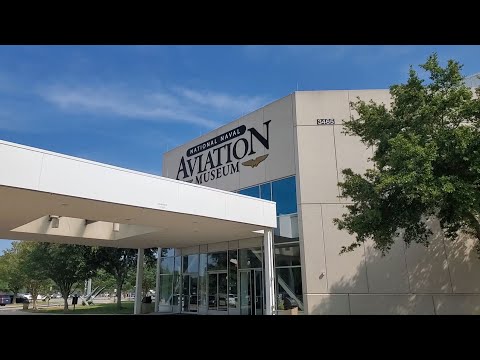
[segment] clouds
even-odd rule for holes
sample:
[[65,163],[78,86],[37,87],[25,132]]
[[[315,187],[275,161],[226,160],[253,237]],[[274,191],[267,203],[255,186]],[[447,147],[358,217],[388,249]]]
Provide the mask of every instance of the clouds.
[[463,57],[462,62],[469,61],[465,69],[467,74],[478,72],[477,60],[480,47],[324,45],[317,46],[295,45],[256,46],[120,46],[0,47],[0,129],[28,132],[42,132],[49,123],[49,131],[76,131],[88,125],[92,129],[102,129],[114,123],[125,131],[129,125],[134,132],[142,124],[145,128],[176,132],[173,127],[186,136],[198,136],[199,132],[205,132],[227,123],[295,90],[320,90],[358,88],[382,88],[406,78],[409,65],[422,63],[431,51],[437,48],[442,56],[453,54]]
[[218,127],[221,123],[201,114],[216,112],[219,116],[226,115],[225,121],[229,121],[232,117],[255,110],[265,102],[265,98],[257,96],[237,96],[225,93],[198,90],[181,87],[175,87],[170,91],[148,91],[130,90],[117,86],[68,86],[56,85],[42,89],[38,94],[49,103],[64,111],[84,112],[98,115],[111,116],[117,116],[146,121],[183,123],[210,129]]
[[247,96],[233,96],[223,93],[219,93],[207,91],[199,91],[183,88],[177,88],[176,91],[185,98],[197,104],[206,106],[221,111],[230,111],[237,114],[244,114],[252,111],[264,105],[267,101],[266,97],[258,96],[249,97]]

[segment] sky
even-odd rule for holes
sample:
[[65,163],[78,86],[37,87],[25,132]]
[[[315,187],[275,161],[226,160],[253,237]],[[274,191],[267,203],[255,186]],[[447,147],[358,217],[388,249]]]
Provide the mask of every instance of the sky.
[[[380,89],[406,81],[410,64],[417,69],[433,52],[437,52],[443,64],[450,58],[464,64],[463,75],[469,75],[480,72],[480,46],[438,46],[378,45],[374,46],[346,45],[224,46],[144,46],[77,46],[0,46],[0,139],[144,172],[161,175],[163,153],[297,90]],[[0,241],[0,251],[10,246],[10,241]]]

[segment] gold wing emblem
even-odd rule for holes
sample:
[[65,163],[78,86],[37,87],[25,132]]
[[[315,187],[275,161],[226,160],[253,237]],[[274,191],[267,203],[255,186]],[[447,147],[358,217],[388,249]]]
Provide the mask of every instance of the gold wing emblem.
[[253,168],[257,166],[269,156],[269,154],[267,154],[257,157],[258,158],[248,160],[242,163],[242,165],[246,166],[250,166]]

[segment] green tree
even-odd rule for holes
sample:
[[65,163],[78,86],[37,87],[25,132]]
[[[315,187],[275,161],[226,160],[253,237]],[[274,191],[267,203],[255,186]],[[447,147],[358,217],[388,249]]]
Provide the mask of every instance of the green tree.
[[[150,289],[155,289],[156,285],[156,261],[149,260],[145,262],[144,268],[144,272],[142,282],[142,297],[145,296]],[[132,269],[127,276],[124,286],[124,289],[134,289],[136,284],[136,269]]]
[[98,269],[97,273],[92,279],[92,290],[96,287],[104,287],[104,288],[103,292],[107,292],[111,294],[112,294],[114,289],[115,289],[116,283],[116,281],[112,274],[107,273],[104,269],[100,268],[101,269]]
[[147,295],[145,294],[151,289],[155,289],[156,285],[156,262],[152,261],[147,261],[144,268],[144,274],[142,284],[142,290],[143,295]]
[[46,276],[55,282],[60,291],[64,300],[64,310],[68,311],[68,296],[72,294],[79,285],[83,286],[84,281],[95,274],[96,264],[94,260],[92,248],[87,246],[65,244],[39,243],[31,255],[31,259],[37,263],[44,271]]
[[4,254],[0,258],[0,278],[4,285],[7,289],[13,292],[13,303],[16,303],[16,298],[19,291],[25,287],[26,283],[26,279],[25,274],[21,266],[20,256],[19,254],[21,250],[20,242],[13,242],[11,248],[4,250]]
[[122,292],[135,292],[136,280],[136,268],[131,268],[126,276],[125,281],[122,288]]
[[40,244],[36,242],[25,242],[27,241],[18,243],[18,252],[20,268],[25,278],[25,287],[32,297],[32,305],[33,309],[37,309],[37,297],[41,292],[46,294],[51,285],[51,281],[48,276],[41,262],[38,262],[36,251]]
[[[1,269],[0,272],[0,291],[6,291],[10,290],[8,288],[8,283],[2,278],[1,273]],[[0,258],[1,260],[1,256]]]
[[[407,245],[413,242],[428,245],[431,232],[428,226],[428,220],[437,218],[447,239],[455,239],[459,232],[469,233],[480,240],[480,102],[480,89],[476,89],[476,95],[463,83],[462,66],[456,61],[450,59],[445,67],[440,66],[437,55],[433,53],[421,67],[428,73],[429,80],[423,80],[411,66],[407,83],[390,86],[391,108],[372,102],[357,101],[351,104],[359,117],[345,122],[346,134],[358,136],[365,145],[374,147],[373,162],[375,167],[366,171],[363,175],[354,173],[351,169],[343,169],[344,181],[339,184],[343,196],[351,199],[353,204],[347,206],[348,212],[334,221],[339,229],[345,229],[351,234],[356,234],[356,239],[350,246],[342,248],[341,252],[352,251],[370,237],[374,242],[374,246],[384,254],[389,251],[397,236],[402,236]],[[480,247],[477,240],[477,252]]]
[[[96,263],[98,267],[103,269],[115,278],[116,282],[117,308],[121,310],[121,296],[124,284],[131,272],[136,268],[137,262],[137,250],[133,249],[102,247],[96,248]],[[152,249],[145,249],[145,259],[147,264],[156,261],[156,252]]]

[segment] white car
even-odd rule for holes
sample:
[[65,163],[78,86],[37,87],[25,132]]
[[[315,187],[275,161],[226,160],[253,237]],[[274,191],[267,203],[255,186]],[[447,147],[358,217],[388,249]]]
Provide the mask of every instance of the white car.
[[237,302],[237,296],[233,294],[229,294],[228,301],[229,305],[234,306],[236,306]]
[[[32,299],[32,295],[29,293],[25,294],[24,297],[28,299],[30,302]],[[42,295],[38,294],[40,295],[37,295],[37,300],[42,300],[46,299],[46,296]]]

